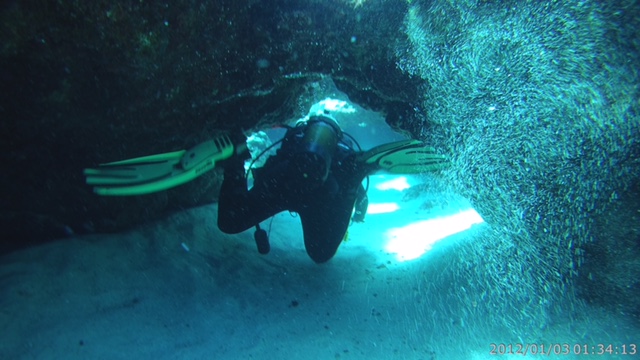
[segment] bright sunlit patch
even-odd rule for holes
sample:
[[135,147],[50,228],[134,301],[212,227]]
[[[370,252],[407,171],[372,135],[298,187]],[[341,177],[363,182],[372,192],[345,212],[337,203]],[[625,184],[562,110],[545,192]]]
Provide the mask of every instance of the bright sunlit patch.
[[406,261],[415,259],[421,256],[431,249],[435,243],[451,235],[470,229],[472,225],[484,222],[478,213],[474,209],[469,209],[451,216],[419,221],[400,228],[394,228],[389,230],[386,235],[389,240],[386,246],[386,251],[395,254],[399,261]]
[[367,214],[377,214],[390,213],[396,211],[400,209],[399,205],[396,203],[378,203],[374,204],[369,204],[367,210]]
[[406,177],[402,176],[390,180],[376,185],[376,189],[383,191],[392,189],[395,190],[401,191],[410,188],[411,186],[408,182]]

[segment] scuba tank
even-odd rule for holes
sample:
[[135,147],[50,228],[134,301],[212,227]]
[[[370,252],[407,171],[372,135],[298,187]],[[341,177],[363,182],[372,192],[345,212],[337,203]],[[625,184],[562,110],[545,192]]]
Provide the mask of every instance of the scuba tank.
[[334,120],[326,116],[312,116],[307,121],[299,123],[297,127],[304,126],[303,132],[296,136],[302,136],[298,141],[299,148],[293,155],[294,166],[300,171],[301,181],[317,184],[323,183],[328,177],[336,150],[338,143],[342,137],[342,132]]

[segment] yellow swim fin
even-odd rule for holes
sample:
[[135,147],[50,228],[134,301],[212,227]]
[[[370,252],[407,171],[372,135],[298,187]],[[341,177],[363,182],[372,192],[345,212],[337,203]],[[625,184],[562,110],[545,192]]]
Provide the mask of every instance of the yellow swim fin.
[[99,195],[110,196],[128,196],[146,194],[165,190],[188,182],[214,168],[216,163],[233,156],[235,147],[228,135],[223,135],[215,139],[200,144],[189,150],[183,150],[102,164],[98,167],[85,169],[84,173],[87,185],[94,185],[94,192]]
[[444,155],[437,154],[435,149],[418,140],[413,140],[409,139],[381,145],[364,152],[359,155],[360,159],[366,163],[371,165],[380,170],[384,170],[396,174],[412,174],[439,170],[447,167],[449,163]]

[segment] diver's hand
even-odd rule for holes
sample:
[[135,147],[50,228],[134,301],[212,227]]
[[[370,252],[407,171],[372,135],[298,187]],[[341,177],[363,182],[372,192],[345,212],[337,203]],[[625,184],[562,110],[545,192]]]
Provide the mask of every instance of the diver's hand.
[[352,217],[352,222],[363,223],[364,221],[365,213],[360,211],[356,211]]

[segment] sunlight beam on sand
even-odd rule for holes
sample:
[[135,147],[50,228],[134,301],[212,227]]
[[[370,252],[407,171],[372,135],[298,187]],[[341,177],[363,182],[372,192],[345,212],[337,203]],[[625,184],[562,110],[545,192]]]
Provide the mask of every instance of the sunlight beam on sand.
[[384,191],[394,189],[392,190],[402,191],[410,188],[412,186],[408,182],[407,178],[404,176],[398,176],[400,177],[395,177],[391,180],[386,181],[376,185],[375,187],[377,190]]
[[369,204],[369,205],[367,209],[367,214],[369,215],[378,214],[391,213],[396,211],[400,209],[400,207],[397,203],[393,202],[389,203],[379,203]]
[[485,222],[474,209],[469,209],[450,216],[418,221],[402,227],[389,229],[386,234],[388,242],[384,249],[389,253],[396,254],[396,258],[400,261],[407,261],[416,259],[423,255],[431,249],[435,243],[447,237],[461,232],[470,229],[473,225]]

